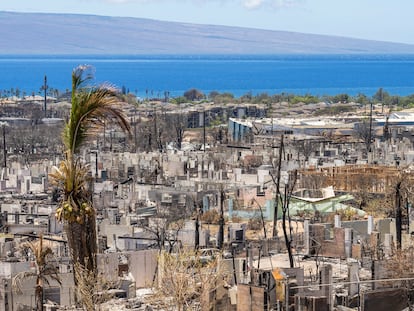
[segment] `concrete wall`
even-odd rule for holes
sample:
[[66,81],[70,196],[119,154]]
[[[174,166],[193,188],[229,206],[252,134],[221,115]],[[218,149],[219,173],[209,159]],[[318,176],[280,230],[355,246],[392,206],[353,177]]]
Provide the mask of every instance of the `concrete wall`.
[[240,284],[237,287],[237,311],[261,311],[266,310],[265,307],[266,298],[265,293],[265,288],[263,287]]
[[362,310],[367,311],[399,311],[403,310],[408,307],[408,302],[406,289],[398,288],[396,289],[388,289],[371,291],[363,292],[361,298],[362,306]]
[[[35,278],[27,278],[21,284],[21,292],[12,289],[11,279],[5,279],[2,283],[2,287],[0,297],[0,311],[18,310],[24,307],[35,307]],[[65,306],[71,306],[74,302],[74,289],[73,274],[71,273],[59,274],[62,285],[61,287],[55,280],[50,279],[50,284],[45,286],[45,292],[46,296],[45,299],[50,298],[51,300],[52,296],[48,297],[47,293],[55,292],[54,293],[53,297],[57,298],[59,304]]]
[[112,282],[110,281],[115,281],[118,279],[119,271],[119,260],[118,258],[119,254],[117,253],[110,253],[106,254],[97,254],[97,266],[99,274],[107,281]]
[[391,218],[386,218],[388,219],[380,219],[377,221],[376,228],[376,232],[377,230],[380,234],[380,240],[382,243],[385,239],[385,235],[388,234],[392,234],[394,238],[395,241],[396,239],[396,226],[395,219]]
[[165,174],[168,176],[183,176],[184,174],[184,162],[180,161],[169,161],[167,165],[167,167],[164,167],[165,171]]
[[346,257],[345,246],[345,229],[341,228],[333,228],[333,240],[327,240],[326,238],[325,225],[310,225],[310,236],[318,242],[311,242],[310,250],[312,254],[316,252],[320,243],[319,256],[332,257],[338,257],[342,258]]
[[364,238],[368,237],[368,221],[366,220],[356,220],[354,221],[341,221],[341,227],[344,228],[352,228],[354,233],[354,238],[357,238],[357,236]]
[[295,310],[308,311],[329,311],[329,306],[327,302],[327,297],[321,296],[308,296],[302,297],[298,295],[296,296],[295,297]]
[[6,278],[10,278],[12,277],[20,272],[28,270],[30,267],[30,262],[1,262],[0,265],[0,277]]
[[[115,225],[109,224],[109,220],[105,220],[99,225],[100,227],[100,231],[102,236],[106,236],[107,238],[107,246],[114,249],[116,245],[117,249],[125,250],[126,249],[125,245],[125,241],[123,239],[119,239],[116,237],[123,236],[133,236],[133,232],[134,228],[132,226],[126,225]],[[114,235],[116,239],[115,241],[114,239]]]
[[142,250],[144,251],[130,252],[126,252],[122,254],[125,254],[128,260],[128,267],[129,271],[135,279],[137,288],[147,287],[152,286],[154,275],[156,270],[157,262],[158,250]]

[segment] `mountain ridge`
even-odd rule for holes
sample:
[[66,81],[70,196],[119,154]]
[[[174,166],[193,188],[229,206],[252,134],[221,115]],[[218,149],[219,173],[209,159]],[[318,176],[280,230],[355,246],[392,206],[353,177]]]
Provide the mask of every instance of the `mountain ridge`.
[[76,54],[97,54],[101,55],[166,54],[414,54],[414,45],[399,43],[359,39],[337,36],[332,36],[240,27],[173,22],[142,18],[56,13],[21,13],[0,11],[0,55],[27,54],[44,54],[53,55]]

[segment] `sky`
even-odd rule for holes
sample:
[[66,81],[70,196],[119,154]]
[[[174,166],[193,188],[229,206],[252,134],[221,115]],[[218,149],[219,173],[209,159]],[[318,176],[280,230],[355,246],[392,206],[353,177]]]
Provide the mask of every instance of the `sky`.
[[411,15],[414,10],[414,1],[410,0],[265,0],[42,0],[38,1],[30,0],[0,0],[0,11],[63,13],[90,14],[99,15],[148,18],[158,20],[217,25],[225,25],[274,30],[278,30],[331,35],[374,40],[414,44],[414,20]]

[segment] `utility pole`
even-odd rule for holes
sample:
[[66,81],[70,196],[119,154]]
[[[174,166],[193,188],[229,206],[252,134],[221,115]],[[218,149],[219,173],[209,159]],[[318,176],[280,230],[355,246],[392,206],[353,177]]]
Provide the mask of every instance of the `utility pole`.
[[136,154],[138,149],[137,142],[137,109],[135,106],[134,111],[134,151]]
[[44,107],[45,119],[47,116],[47,91],[48,87],[47,82],[47,77],[45,74],[44,79],[44,86],[43,84],[42,89],[44,92]]
[[155,103],[154,105],[153,113],[154,129],[154,134],[155,148],[158,148],[158,137],[157,120],[157,113]]
[[369,132],[369,148],[368,152],[371,152],[372,136],[372,122],[373,108],[373,104],[371,100],[370,105],[370,115]]
[[204,108],[203,115],[203,143],[204,149],[203,151],[205,154],[206,150],[206,112]]
[[284,146],[284,136],[282,133],[279,149],[279,156],[277,170],[277,174],[276,179],[275,179],[272,174],[272,179],[275,185],[275,204],[274,211],[273,226],[273,230],[272,235],[274,239],[278,236],[277,223],[277,219],[278,209],[280,190],[279,192],[281,173],[282,158]]
[[2,125],[3,143],[3,167],[6,168],[7,166],[7,156],[6,139],[6,123],[3,123]]
[[95,155],[95,183],[98,178],[98,151],[97,149],[95,153],[94,151]]
[[110,149],[111,153],[113,149],[112,141],[113,137],[112,138],[113,132],[112,128],[110,131]]

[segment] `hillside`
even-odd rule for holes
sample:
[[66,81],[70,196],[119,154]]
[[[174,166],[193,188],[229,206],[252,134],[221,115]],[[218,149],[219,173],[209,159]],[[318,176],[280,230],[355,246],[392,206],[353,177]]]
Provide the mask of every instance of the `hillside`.
[[0,12],[0,54],[158,54],[288,54],[292,53],[303,54],[344,54],[367,53],[414,53],[414,45],[354,39],[349,38],[267,30],[222,26],[179,23],[137,18],[111,17],[86,15]]

